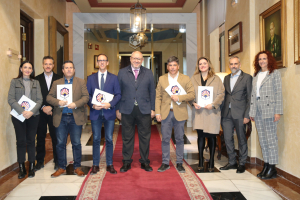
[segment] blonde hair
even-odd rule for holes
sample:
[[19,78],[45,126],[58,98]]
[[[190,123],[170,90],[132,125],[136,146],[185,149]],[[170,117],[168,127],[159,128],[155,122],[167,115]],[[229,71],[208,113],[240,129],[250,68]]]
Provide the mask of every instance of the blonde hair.
[[197,62],[196,68],[194,74],[194,75],[199,74],[201,74],[201,71],[199,69],[199,61],[203,59],[205,59],[208,63],[209,68],[208,73],[207,79],[215,75],[214,67],[213,66],[211,62],[208,58],[204,57],[200,57]]

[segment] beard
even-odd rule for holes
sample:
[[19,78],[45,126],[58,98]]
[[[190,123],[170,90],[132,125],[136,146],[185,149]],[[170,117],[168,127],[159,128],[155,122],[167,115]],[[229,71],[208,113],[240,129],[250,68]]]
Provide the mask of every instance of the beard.
[[234,74],[240,70],[238,69],[233,68],[235,69],[230,69],[233,74]]

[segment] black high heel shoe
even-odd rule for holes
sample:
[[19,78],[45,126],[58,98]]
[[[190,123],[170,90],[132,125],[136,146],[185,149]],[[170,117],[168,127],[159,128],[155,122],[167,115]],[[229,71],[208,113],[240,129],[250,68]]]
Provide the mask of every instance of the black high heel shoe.
[[269,165],[269,166],[266,172],[262,177],[262,179],[266,179],[265,180],[269,179],[273,179],[277,177],[277,171],[275,167],[275,165]]
[[269,163],[264,163],[264,166],[262,170],[258,175],[257,173],[257,177],[262,178],[262,177],[266,172],[269,166]]

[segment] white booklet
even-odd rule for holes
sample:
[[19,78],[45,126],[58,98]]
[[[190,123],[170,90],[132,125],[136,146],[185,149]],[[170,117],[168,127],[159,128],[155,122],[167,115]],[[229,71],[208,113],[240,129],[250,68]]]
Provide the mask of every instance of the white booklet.
[[93,95],[92,102],[90,103],[97,105],[102,105],[102,103],[108,103],[113,100],[114,95],[111,94],[101,90],[97,89],[96,88]]
[[211,86],[198,86],[198,93],[197,104],[201,106],[202,107],[204,107],[209,104],[212,104],[213,100],[213,87]]
[[[165,90],[170,96],[175,95],[183,95],[187,94],[185,90],[183,88],[178,82],[175,81],[171,83]],[[180,102],[175,102],[179,105],[182,103]]]
[[59,100],[68,101],[67,105],[63,106],[64,107],[68,107],[66,106],[73,102],[72,95],[72,84],[60,84],[62,85],[57,85],[57,99]]
[[[22,108],[26,111],[30,111],[35,107],[36,103],[24,95],[23,95],[18,102],[19,106],[20,104]],[[22,113],[20,116],[16,111],[16,110],[13,109],[10,113],[10,114],[22,122],[24,122],[25,119]]]

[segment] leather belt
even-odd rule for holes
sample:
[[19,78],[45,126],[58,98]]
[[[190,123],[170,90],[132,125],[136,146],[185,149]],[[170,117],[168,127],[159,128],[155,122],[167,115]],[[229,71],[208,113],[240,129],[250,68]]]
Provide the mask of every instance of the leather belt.
[[74,114],[72,113],[63,113],[63,115],[67,115],[70,116]]
[[173,112],[173,109],[171,109],[169,110]]

